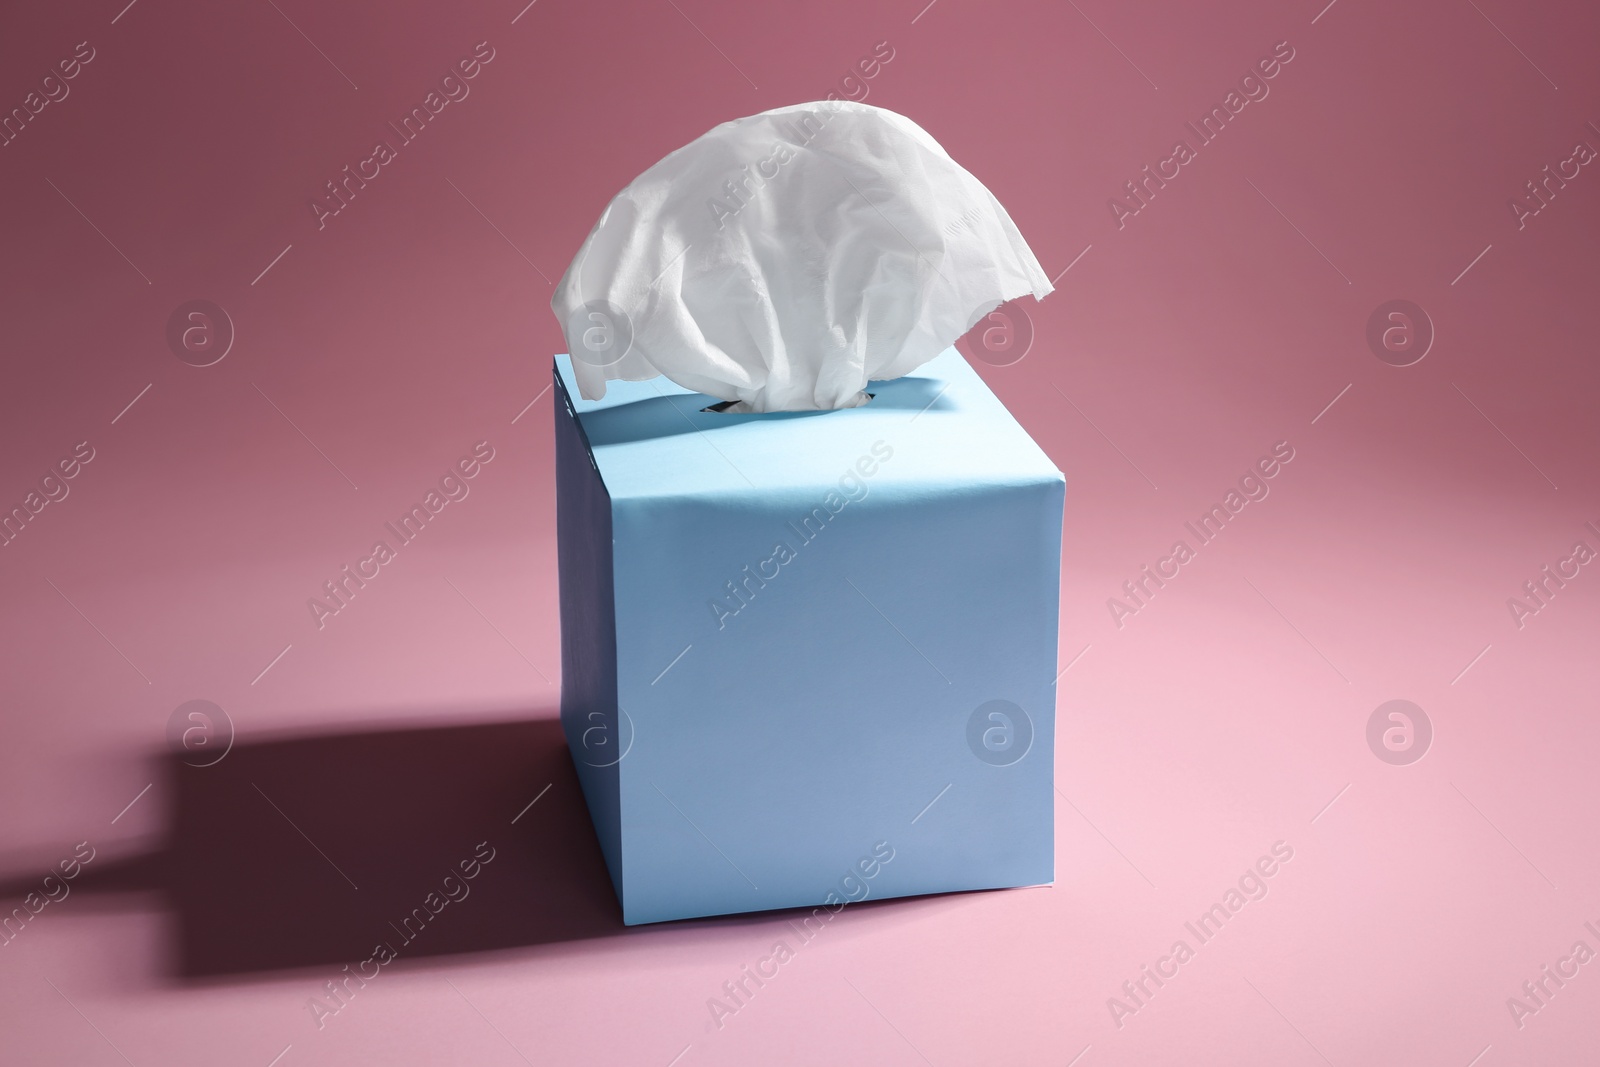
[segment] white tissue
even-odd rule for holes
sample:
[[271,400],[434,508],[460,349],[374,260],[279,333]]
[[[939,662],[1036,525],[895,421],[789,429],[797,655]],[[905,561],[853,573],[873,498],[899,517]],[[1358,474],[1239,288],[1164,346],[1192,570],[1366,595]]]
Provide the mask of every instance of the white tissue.
[[792,105],[722,124],[646,170],[610,202],[557,287],[551,305],[563,325],[582,396],[598,400],[610,379],[643,380],[663,374],[681,386],[731,402],[735,413],[846,408],[864,404],[867,381],[900,377],[939,354],[1001,302],[1029,292],[1041,299],[1053,288],[1000,202],[916,123],[888,110],[844,100]]

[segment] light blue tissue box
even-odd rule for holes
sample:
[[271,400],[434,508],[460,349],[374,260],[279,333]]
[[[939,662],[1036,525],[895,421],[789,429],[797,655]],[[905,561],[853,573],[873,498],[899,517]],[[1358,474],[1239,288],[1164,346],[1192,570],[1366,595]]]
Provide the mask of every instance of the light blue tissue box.
[[906,377],[869,385],[871,403],[848,411],[743,415],[704,411],[717,401],[667,381],[611,382],[602,401],[581,400],[568,355],[556,356],[556,443],[562,649],[561,718],[626,924],[920,894],[1042,884],[1053,881],[1053,753],[1063,475],[952,348]]

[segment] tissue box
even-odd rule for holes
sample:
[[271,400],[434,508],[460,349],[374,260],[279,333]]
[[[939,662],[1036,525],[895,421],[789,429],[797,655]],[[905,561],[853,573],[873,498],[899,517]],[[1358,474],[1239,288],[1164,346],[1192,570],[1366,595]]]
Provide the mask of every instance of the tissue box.
[[1053,749],[1063,477],[959,354],[952,348],[906,377],[870,384],[871,403],[844,411],[739,415],[707,410],[717,401],[662,379],[612,382],[602,401],[581,400],[568,355],[556,356],[556,440],[562,667],[561,719],[626,924],[821,904],[833,910],[860,899],[1041,884],[1053,881]]

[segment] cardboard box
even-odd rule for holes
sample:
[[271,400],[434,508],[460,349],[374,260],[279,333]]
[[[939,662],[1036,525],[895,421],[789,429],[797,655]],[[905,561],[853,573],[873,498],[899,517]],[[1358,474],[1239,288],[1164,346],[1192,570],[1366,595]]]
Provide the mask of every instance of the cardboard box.
[[562,721],[610,872],[628,924],[875,898],[1048,883],[1053,880],[1053,743],[1063,476],[952,348],[907,377],[869,385],[870,404],[841,411],[734,415],[705,410],[716,401],[662,379],[612,383],[602,401],[581,400],[567,355],[556,357],[556,436],[562,654]]

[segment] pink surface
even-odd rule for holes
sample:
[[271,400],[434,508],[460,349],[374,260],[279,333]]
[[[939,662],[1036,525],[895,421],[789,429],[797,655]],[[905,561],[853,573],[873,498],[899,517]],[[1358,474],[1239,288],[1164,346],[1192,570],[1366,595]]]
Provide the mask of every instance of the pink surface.
[[[1600,176],[1573,147],[1600,148],[1600,11],[1578,3],[1189,3],[720,5],[698,0],[621,5],[198,3],[17,6],[0,39],[0,106],[40,108],[0,151],[5,388],[0,393],[0,501],[17,505],[81,441],[94,454],[0,553],[5,740],[0,747],[0,890],[7,910],[61,892],[0,949],[0,1060],[7,1064],[802,1063],[1566,1065],[1594,1061],[1599,995],[1600,876],[1595,830],[1597,573],[1572,548],[1600,549],[1593,313]],[[1022,361],[979,370],[1067,475],[1055,887],[857,905],[801,946],[782,914],[622,930],[560,741],[549,358],[563,344],[547,303],[555,280],[610,195],[657,158],[724,119],[865,86],[867,99],[915,118],[1006,203],[1059,290],[1029,312],[1036,338]],[[496,856],[426,934],[322,1023],[308,1005],[369,940],[361,916],[404,913],[486,839]],[[306,604],[481,440],[494,450],[469,490],[319,629]],[[310,204],[483,41],[494,57],[322,227]],[[166,736],[175,708],[197,698],[221,705],[236,728],[235,746],[214,768],[175,767]],[[191,299],[221,305],[236,335],[220,362],[192,367],[168,347],[168,317]],[[1396,698],[1423,708],[1433,733],[1424,759],[1386,763],[1366,734],[1374,709]],[[1421,362],[1368,347],[1368,317],[1397,298],[1421,305],[1436,336]],[[1294,455],[1210,544],[1185,530],[1281,441]],[[1207,943],[1186,930],[1279,841],[1292,855]],[[1288,60],[1208,145],[1188,130],[1282,42]],[[795,957],[718,1028],[707,1005],[782,938]],[[1183,538],[1195,556],[1132,616],[1107,605]],[[1195,152],[1147,203],[1108,204],[1184,138]],[[1540,606],[1523,592],[1547,564],[1573,575]],[[40,82],[84,40],[93,56],[70,81]],[[867,82],[842,79],[883,40],[894,54]],[[43,881],[64,860],[77,879]]]

